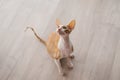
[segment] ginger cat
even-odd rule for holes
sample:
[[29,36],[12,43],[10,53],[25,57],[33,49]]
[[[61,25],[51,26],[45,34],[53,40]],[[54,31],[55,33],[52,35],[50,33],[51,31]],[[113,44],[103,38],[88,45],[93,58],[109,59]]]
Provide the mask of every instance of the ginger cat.
[[29,29],[31,29],[34,33],[34,34],[40,42],[41,42],[45,45],[50,56],[54,59],[56,64],[58,68],[59,73],[63,75],[65,75],[65,74],[62,68],[61,64],[61,60],[64,58],[66,58],[67,62],[66,64],[68,65],[68,68],[72,69],[73,67],[73,65],[71,59],[74,58],[74,55],[72,54],[73,50],[73,46],[69,38],[69,35],[74,28],[75,26],[75,20],[73,20],[67,25],[61,25],[59,20],[56,20],[56,24],[57,26],[56,32],[51,33],[49,36],[47,41],[45,41],[41,38],[40,38],[32,27],[27,27],[26,30]]

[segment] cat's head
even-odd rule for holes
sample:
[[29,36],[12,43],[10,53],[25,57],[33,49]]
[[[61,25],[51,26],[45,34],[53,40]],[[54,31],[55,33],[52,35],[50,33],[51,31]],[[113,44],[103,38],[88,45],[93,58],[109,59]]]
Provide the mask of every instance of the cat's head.
[[57,30],[56,30],[59,35],[64,36],[68,36],[74,28],[75,26],[75,20],[73,20],[67,25],[61,25],[59,20],[57,18],[56,22],[57,28]]

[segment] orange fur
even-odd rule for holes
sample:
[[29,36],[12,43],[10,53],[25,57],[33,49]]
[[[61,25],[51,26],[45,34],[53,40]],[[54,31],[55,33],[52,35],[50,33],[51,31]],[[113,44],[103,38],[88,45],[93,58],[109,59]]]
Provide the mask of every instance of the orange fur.
[[51,57],[57,59],[61,58],[60,57],[60,53],[58,47],[58,42],[60,37],[59,36],[56,32],[54,32],[48,37],[47,46],[47,50]]
[[49,36],[47,41],[45,41],[39,37],[35,31],[32,27],[27,27],[26,30],[29,29],[31,29],[38,40],[44,44],[45,45],[50,56],[55,59],[59,59],[60,57],[60,55],[58,47],[58,42],[60,37],[59,36],[56,32],[51,33],[51,35]]

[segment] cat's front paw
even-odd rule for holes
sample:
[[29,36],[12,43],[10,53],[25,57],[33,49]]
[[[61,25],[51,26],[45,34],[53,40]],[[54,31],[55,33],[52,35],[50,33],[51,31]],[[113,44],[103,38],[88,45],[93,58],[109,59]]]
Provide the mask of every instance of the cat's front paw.
[[63,73],[62,76],[67,76],[67,74],[65,73]]
[[71,70],[73,69],[73,66],[68,66],[68,69]]
[[70,58],[73,59],[76,57],[72,54],[71,56],[70,54]]
[[64,72],[58,72],[61,74],[59,75],[66,76],[66,73]]

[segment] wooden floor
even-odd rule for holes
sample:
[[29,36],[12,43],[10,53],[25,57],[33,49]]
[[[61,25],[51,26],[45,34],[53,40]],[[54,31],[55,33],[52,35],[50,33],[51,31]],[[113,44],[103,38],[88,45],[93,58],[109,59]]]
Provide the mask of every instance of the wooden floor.
[[61,80],[64,78],[59,75],[57,68],[52,59],[48,55],[45,47],[36,39],[31,31],[24,32],[25,26],[33,26],[42,38],[46,40],[48,36],[51,32],[55,31],[56,27],[55,22],[56,18],[59,18],[63,24],[67,24],[70,20],[75,19],[76,21],[76,25],[75,29],[70,36],[72,41],[74,45],[75,60],[73,60],[74,65],[74,69],[71,71],[69,73],[65,80],[120,80],[120,0],[0,0],[0,80]]

